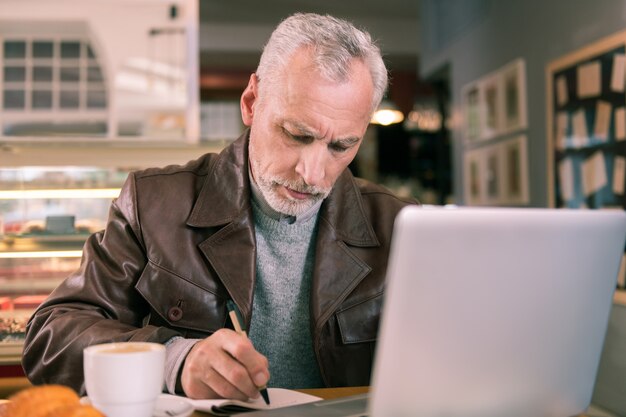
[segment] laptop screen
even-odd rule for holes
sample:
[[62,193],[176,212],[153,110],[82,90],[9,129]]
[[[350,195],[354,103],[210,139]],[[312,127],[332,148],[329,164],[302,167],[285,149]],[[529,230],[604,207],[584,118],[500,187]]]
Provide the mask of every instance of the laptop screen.
[[481,416],[570,416],[584,411],[590,402],[626,236],[626,213],[618,211],[491,208],[432,208],[406,207],[396,219],[388,273],[388,283],[374,368],[370,415],[375,417],[396,416]]

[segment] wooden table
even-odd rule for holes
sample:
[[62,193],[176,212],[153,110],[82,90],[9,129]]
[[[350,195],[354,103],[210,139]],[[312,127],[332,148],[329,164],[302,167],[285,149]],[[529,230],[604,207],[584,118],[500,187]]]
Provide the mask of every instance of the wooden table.
[[[325,399],[331,399],[349,396],[368,392],[369,387],[344,387],[342,388],[303,389],[298,391],[319,397]],[[5,399],[14,393],[20,390],[32,386],[26,377],[17,377],[15,378],[0,378],[0,411],[2,407],[1,399]],[[200,412],[194,412],[191,417],[206,417],[208,414]]]
[[370,387],[364,386],[362,387],[351,387],[331,388],[309,389],[300,389],[296,391],[298,391],[325,399],[332,399],[350,396],[353,395],[367,393]]
[[0,378],[0,399],[5,399],[14,393],[28,387],[33,386],[26,377],[6,377],[4,378]]
[[[298,391],[319,397],[325,399],[331,399],[345,397],[353,395],[365,393],[369,391],[369,387],[342,387],[340,388],[303,389]],[[30,382],[24,377],[18,377],[16,378],[0,378],[0,412],[2,408],[2,399],[6,399],[11,394],[25,388],[31,386]],[[194,412],[191,417],[205,417],[210,414],[200,412]],[[584,414],[577,417],[586,417]]]
[[[310,389],[300,389],[296,391],[298,391],[312,395],[317,396],[324,399],[332,399],[345,397],[353,395],[366,393],[369,391],[369,387],[366,386],[362,387],[350,387],[332,388]],[[206,417],[210,415],[206,413],[196,411],[190,417]],[[584,414],[582,414],[577,417],[589,417]]]

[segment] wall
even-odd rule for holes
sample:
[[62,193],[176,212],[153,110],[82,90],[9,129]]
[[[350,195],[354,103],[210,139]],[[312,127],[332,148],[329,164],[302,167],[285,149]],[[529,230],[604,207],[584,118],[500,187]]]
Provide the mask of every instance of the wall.
[[[530,205],[540,207],[548,205],[546,123],[546,66],[549,62],[597,40],[626,29],[626,2],[622,0],[547,0],[420,0],[421,39],[420,71],[425,79],[449,65],[453,131],[454,196],[457,203],[463,204],[462,139],[458,127],[462,120],[460,116],[461,90],[463,86],[519,57],[525,58],[527,67],[528,138]],[[620,415],[626,415],[626,307],[615,305],[612,315],[593,401]]]
[[[548,204],[546,144],[546,92],[545,69],[547,63],[592,42],[626,28],[626,2],[619,0],[590,1],[586,0],[511,0],[505,1],[483,0],[423,0],[421,4],[420,17],[422,28],[420,63],[420,71],[425,78],[449,63],[452,98],[452,112],[454,125],[460,124],[460,94],[462,86],[500,67],[518,57],[526,59],[529,128],[530,196],[531,206],[544,206]],[[454,128],[454,193],[456,202],[463,203],[462,176],[462,145],[459,130]]]

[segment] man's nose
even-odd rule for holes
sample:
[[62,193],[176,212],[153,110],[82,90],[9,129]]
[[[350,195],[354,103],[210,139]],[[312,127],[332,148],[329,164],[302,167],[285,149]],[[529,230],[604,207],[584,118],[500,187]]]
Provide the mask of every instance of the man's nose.
[[300,175],[308,186],[323,186],[323,182],[325,178],[325,168],[327,153],[326,144],[320,141],[316,141],[302,148],[298,162],[296,166],[296,173]]

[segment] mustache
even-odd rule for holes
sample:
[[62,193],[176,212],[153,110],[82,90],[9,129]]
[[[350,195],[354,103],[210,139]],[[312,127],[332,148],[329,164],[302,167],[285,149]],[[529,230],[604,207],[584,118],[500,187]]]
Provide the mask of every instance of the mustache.
[[330,192],[330,188],[319,187],[313,186],[306,184],[303,180],[299,180],[293,181],[284,180],[276,181],[275,179],[274,184],[279,185],[287,187],[297,192],[302,193],[310,194],[315,196],[319,195],[326,196]]

